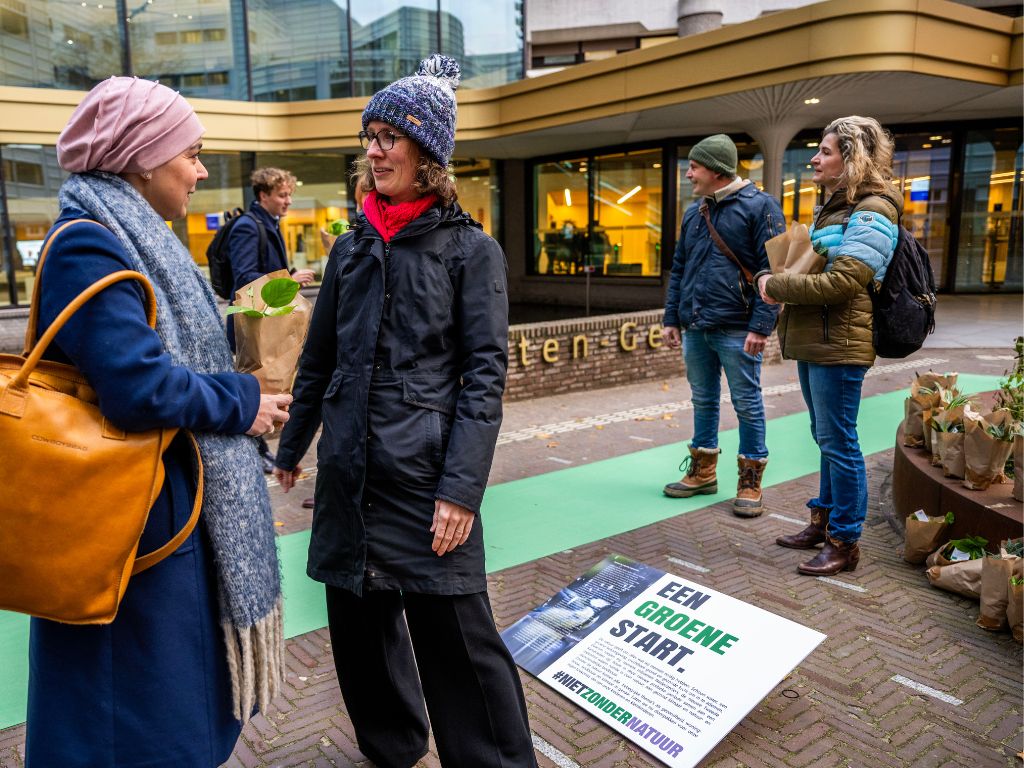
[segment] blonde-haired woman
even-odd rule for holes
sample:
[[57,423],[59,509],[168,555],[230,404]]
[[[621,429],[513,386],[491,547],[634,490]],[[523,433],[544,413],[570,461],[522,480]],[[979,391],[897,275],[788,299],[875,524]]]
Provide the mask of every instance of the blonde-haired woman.
[[811,511],[811,525],[797,534],[777,538],[778,545],[801,550],[825,545],[815,557],[797,567],[805,575],[829,575],[856,568],[860,555],[858,543],[867,508],[866,470],[857,435],[857,421],[863,378],[876,357],[872,341],[872,303],[868,290],[869,283],[883,279],[897,242],[902,199],[892,180],[893,143],[891,137],[874,118],[852,116],[835,119],[824,129],[817,153],[812,159],[813,181],[824,189],[825,201],[816,214],[810,235],[814,249],[828,260],[821,274],[807,275],[761,273],[755,279],[765,302],[785,304],[779,328],[783,357],[797,360],[801,388],[810,413],[812,433],[821,453],[819,495],[807,503]]

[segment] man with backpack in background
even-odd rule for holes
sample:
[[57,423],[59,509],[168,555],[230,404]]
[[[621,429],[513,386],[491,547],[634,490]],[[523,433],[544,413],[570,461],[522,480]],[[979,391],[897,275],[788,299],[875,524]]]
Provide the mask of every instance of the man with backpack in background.
[[764,243],[786,229],[779,203],[747,180],[737,177],[737,148],[728,135],[718,134],[699,141],[690,151],[687,175],[697,199],[685,212],[671,270],[664,317],[664,338],[671,348],[683,346],[686,374],[691,389],[694,414],[694,433],[681,469],[685,472],[681,480],[664,486],[666,496],[681,498],[717,492],[718,430],[723,368],[739,423],[738,484],[731,511],[739,517],[757,517],[763,513],[762,479],[768,458],[764,407],[760,384],[762,353],[778,318],[778,307],[765,304],[752,285],[752,274],[769,266]]
[[[279,223],[290,207],[296,179],[290,171],[272,167],[264,167],[252,171],[251,182],[255,198],[246,212],[232,220],[226,235],[226,255],[222,249],[219,258],[226,256],[230,271],[230,291],[227,298],[233,297],[235,292],[265,274],[283,269],[289,269],[286,249]],[[264,471],[268,474],[273,471],[273,457],[264,439],[259,438],[259,447]],[[304,286],[310,284],[316,276],[311,269],[291,270],[291,277]],[[234,351],[234,324],[229,316],[227,330],[229,343]],[[214,259],[210,258],[212,272]]]

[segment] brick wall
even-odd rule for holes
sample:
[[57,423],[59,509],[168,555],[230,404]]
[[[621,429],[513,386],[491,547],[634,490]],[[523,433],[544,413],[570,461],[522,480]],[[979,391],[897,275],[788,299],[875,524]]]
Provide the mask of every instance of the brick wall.
[[[512,401],[547,395],[612,387],[637,381],[682,376],[684,369],[679,350],[670,350],[660,337],[662,309],[512,326],[508,332],[509,364],[506,398]],[[0,352],[16,353],[21,351],[28,309],[4,311],[0,318]],[[765,353],[766,363],[779,362],[780,355],[777,337],[773,333]]]
[[[680,351],[668,348],[661,336],[662,309],[513,326],[509,330],[509,365],[506,400],[519,400],[540,396],[610,387],[645,380],[678,376],[684,372]],[[773,333],[765,353],[765,362],[778,362],[781,358],[777,337]]]

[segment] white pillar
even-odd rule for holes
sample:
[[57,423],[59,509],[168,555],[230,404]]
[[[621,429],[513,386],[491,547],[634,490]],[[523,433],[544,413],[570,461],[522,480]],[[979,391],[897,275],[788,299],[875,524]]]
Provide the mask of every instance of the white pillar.
[[781,201],[783,184],[782,173],[782,164],[784,152],[793,139],[806,126],[804,119],[786,119],[778,122],[762,123],[745,127],[746,131],[759,143],[764,158],[763,175],[764,191]]

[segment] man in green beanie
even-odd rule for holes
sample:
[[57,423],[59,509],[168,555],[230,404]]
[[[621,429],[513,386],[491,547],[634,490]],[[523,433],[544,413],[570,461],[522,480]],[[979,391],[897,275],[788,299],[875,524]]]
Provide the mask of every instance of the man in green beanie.
[[678,498],[717,493],[718,432],[722,369],[726,374],[732,402],[739,421],[738,486],[732,512],[741,517],[757,517],[764,512],[761,483],[768,456],[765,440],[765,416],[760,384],[761,355],[778,318],[778,306],[764,304],[751,284],[753,274],[769,268],[765,242],[786,229],[779,202],[737,175],[737,147],[727,135],[719,134],[703,139],[690,150],[687,175],[697,200],[686,209],[674,255],[664,314],[664,336],[670,348],[682,348],[694,411],[694,430],[682,480],[665,485],[664,494]]

